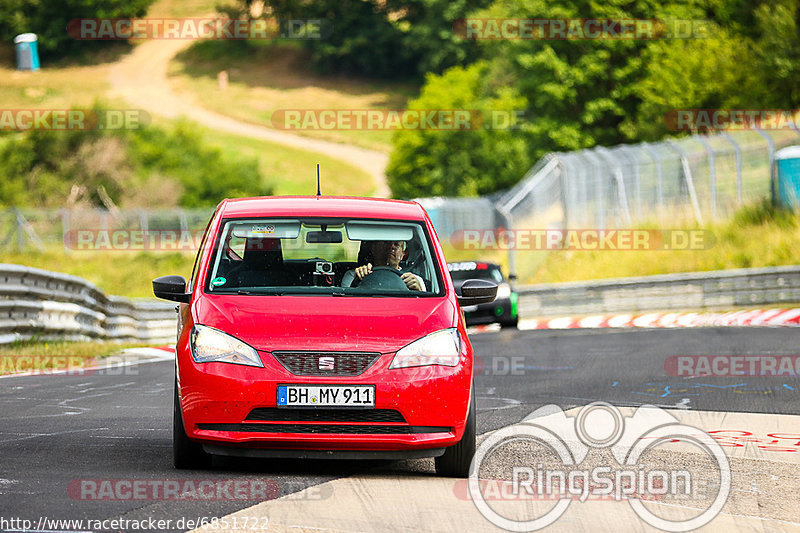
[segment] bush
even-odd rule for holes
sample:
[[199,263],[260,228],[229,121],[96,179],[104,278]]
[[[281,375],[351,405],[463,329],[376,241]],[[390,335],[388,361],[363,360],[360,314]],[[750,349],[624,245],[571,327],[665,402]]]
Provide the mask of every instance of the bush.
[[[172,206],[197,207],[214,205],[226,197],[272,194],[272,189],[264,185],[256,159],[232,160],[216,148],[206,146],[194,126],[187,122],[180,122],[168,130],[152,126],[141,129],[124,131],[98,130],[48,131],[34,130],[9,139],[0,146],[0,205],[61,206],[71,194],[74,199],[82,198],[97,206],[104,205],[106,195],[113,203],[125,205],[133,203],[149,206]],[[140,193],[141,189],[148,190],[147,196]]]

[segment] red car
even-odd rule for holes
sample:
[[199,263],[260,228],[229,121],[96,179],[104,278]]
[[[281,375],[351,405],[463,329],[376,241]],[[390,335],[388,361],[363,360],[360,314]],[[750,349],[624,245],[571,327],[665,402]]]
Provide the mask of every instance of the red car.
[[476,420],[473,381],[473,354],[459,305],[472,305],[493,300],[498,286],[487,280],[465,281],[457,298],[434,227],[418,203],[389,200],[314,196],[310,197],[273,197],[224,200],[217,208],[207,228],[190,280],[168,275],[152,282],[157,297],[180,302],[176,360],[173,439],[174,463],[178,469],[210,466],[212,455],[317,458],[400,458],[435,457],[437,472],[443,475],[467,476],[475,445]]

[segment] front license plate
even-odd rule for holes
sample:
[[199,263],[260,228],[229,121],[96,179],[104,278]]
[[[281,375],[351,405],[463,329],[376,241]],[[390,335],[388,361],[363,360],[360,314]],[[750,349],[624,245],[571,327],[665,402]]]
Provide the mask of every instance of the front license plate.
[[477,305],[474,305],[470,306],[466,306],[462,307],[462,310],[466,313],[477,311],[478,307]]
[[374,408],[375,402],[375,385],[296,385],[288,384],[277,386],[277,407],[349,407]]

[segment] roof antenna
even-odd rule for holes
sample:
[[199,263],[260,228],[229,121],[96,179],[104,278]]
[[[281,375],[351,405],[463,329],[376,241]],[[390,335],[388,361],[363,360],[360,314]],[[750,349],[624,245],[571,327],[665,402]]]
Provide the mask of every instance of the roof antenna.
[[319,162],[316,166],[317,170],[317,197],[321,197],[320,182],[320,167]]

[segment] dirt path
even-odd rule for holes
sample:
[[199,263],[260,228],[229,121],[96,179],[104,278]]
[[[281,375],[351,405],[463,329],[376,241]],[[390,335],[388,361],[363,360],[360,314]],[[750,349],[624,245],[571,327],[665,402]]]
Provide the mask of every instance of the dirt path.
[[186,96],[175,94],[169,85],[167,77],[168,64],[175,55],[190,44],[190,40],[150,40],[137,45],[133,51],[110,69],[110,82],[112,91],[137,107],[168,118],[174,118],[183,115],[207,127],[237,135],[245,136],[322,154],[345,162],[366,171],[375,182],[375,196],[388,197],[390,193],[386,182],[385,169],[389,158],[386,154],[354,146],[302,137],[243,122],[209,111]]

